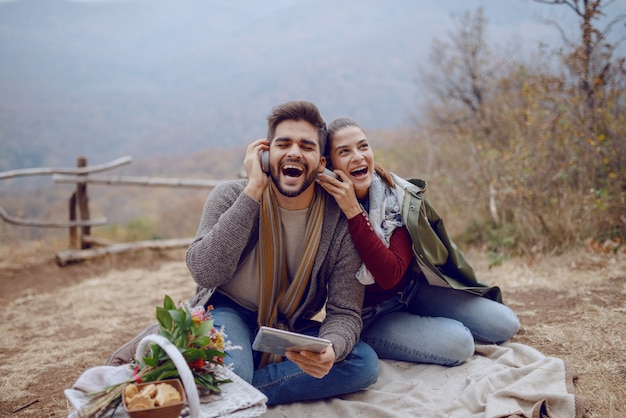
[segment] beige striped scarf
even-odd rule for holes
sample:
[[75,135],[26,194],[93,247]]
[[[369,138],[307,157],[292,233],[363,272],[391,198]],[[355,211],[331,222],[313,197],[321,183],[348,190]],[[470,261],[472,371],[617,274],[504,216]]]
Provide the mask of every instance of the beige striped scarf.
[[[258,263],[259,274],[258,301],[258,325],[279,328],[285,328],[285,323],[295,312],[300,305],[308,286],[321,235],[324,210],[324,199],[321,190],[316,185],[313,200],[308,212],[307,217],[303,252],[297,271],[290,284],[288,283],[285,251],[283,247],[281,222],[279,209],[274,190],[271,186],[265,190],[261,203],[261,209],[258,248],[259,252]],[[272,362],[280,361],[280,356],[269,355],[264,353],[262,365]]]

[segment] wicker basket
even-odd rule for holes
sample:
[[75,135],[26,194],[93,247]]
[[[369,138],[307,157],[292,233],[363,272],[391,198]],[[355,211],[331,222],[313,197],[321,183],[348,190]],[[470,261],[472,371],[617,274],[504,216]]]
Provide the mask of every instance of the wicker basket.
[[[137,346],[135,356],[138,362],[141,362],[148,344],[153,343],[158,345],[165,351],[176,367],[184,388],[189,406],[190,418],[199,418],[200,403],[198,391],[194,379],[193,375],[180,351],[174,344],[164,337],[157,335],[150,335],[143,338]],[[127,411],[132,418],[154,417],[166,418],[173,417],[177,417],[180,415],[160,415],[156,415],[157,408],[147,410],[137,411],[135,412],[147,412],[151,415],[131,415],[131,411]],[[183,404],[178,411],[179,414]]]
[[[220,379],[232,381],[221,387],[222,392],[220,396],[205,403],[201,403],[198,391],[192,373],[178,348],[165,338],[158,335],[148,335],[143,338],[138,345],[135,355],[139,362],[143,357],[148,344],[153,343],[159,346],[169,355],[177,369],[183,392],[186,398],[188,408],[183,407],[181,413],[187,418],[206,418],[227,417],[236,418],[261,417],[266,411],[267,397],[253,386],[248,383],[227,368],[220,370]],[[103,383],[108,382],[107,386],[126,380],[131,376],[126,374],[128,365],[115,367],[106,366],[104,371],[101,367],[91,369],[84,373],[89,373]],[[75,409],[67,418],[79,418],[78,412],[90,399],[90,395],[81,389],[69,388],[64,391],[67,398]],[[157,415],[157,409],[144,410],[148,415],[137,415],[132,411],[118,411],[120,416],[129,416],[136,418],[141,416],[158,417],[167,417],[171,415]],[[125,368],[123,380],[116,375],[120,367]],[[171,379],[166,381],[171,384]]]
[[184,406],[185,398],[185,391],[179,379],[173,379],[171,380],[166,380],[142,383],[137,385],[140,392],[143,387],[152,384],[168,384],[174,387],[181,394],[181,401],[176,403],[165,406],[158,406],[150,408],[133,410],[129,410],[126,401],[126,397],[122,395],[124,409],[131,418],[178,418]]

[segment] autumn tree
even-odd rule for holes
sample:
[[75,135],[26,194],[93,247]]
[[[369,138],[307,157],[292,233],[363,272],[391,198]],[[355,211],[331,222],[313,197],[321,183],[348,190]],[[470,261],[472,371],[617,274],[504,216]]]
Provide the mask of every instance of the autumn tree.
[[[569,93],[572,105],[571,110],[573,114],[572,123],[576,128],[572,137],[580,151],[580,167],[585,169],[584,173],[589,179],[589,185],[595,196],[595,204],[606,210],[602,213],[605,226],[603,235],[624,237],[626,228],[626,196],[626,143],[625,139],[626,113],[626,75],[625,58],[616,55],[617,47],[625,40],[624,36],[611,44],[609,37],[617,27],[626,27],[626,13],[612,13],[616,0],[535,0],[536,3],[565,7],[577,17],[579,26],[579,36],[573,39],[568,38],[557,21],[548,21],[561,32],[565,47],[560,55],[561,61],[572,81],[572,87]],[[602,24],[602,18],[608,19],[607,24]]]
[[[486,41],[487,22],[481,9],[456,19],[456,28],[445,41],[435,40],[431,56],[432,71],[421,73],[420,82],[429,98],[421,131],[426,131],[439,155],[439,173],[446,173],[437,183],[445,189],[443,202],[446,213],[467,219],[467,236],[491,243],[494,250],[512,249],[524,252],[549,251],[580,242],[588,237],[615,238],[624,235],[626,206],[625,160],[626,110],[622,95],[625,80],[624,59],[612,57],[616,47],[607,43],[607,32],[593,26],[604,6],[598,1],[584,3],[590,10],[581,12],[587,19],[581,27],[583,42],[561,49],[557,56],[563,65],[555,69],[550,51],[541,48],[531,63],[516,61],[512,54],[496,55]],[[578,5],[578,1],[556,0],[554,4]],[[593,42],[584,44],[589,37]]]
[[608,36],[614,27],[619,25],[626,20],[626,14],[620,13],[615,16],[602,28],[598,27],[599,20],[606,15],[606,10],[616,0],[533,0],[537,3],[559,6],[566,6],[579,18],[580,32],[580,40],[568,39],[559,23],[553,20],[548,22],[555,26],[562,34],[563,40],[569,51],[563,58],[563,62],[578,81],[583,96],[589,121],[594,121],[594,111],[598,105],[603,105],[602,100],[604,96],[603,91],[615,79],[615,72],[624,73],[624,58],[612,60],[617,47],[624,39],[618,40],[615,44],[608,43]]

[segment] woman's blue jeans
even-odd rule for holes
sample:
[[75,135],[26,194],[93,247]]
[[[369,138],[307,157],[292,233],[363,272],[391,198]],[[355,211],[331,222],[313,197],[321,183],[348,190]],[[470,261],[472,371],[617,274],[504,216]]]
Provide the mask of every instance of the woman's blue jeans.
[[[281,404],[304,400],[321,399],[354,392],[364,389],[376,382],[378,375],[378,358],[373,349],[363,342],[358,342],[349,355],[343,360],[334,364],[329,373],[324,377],[319,379],[306,374],[294,363],[283,357],[283,361],[267,365],[263,368],[257,369],[262,353],[251,349],[257,324],[257,314],[242,307],[222,295],[215,294],[210,302],[214,307],[212,314],[215,328],[220,329],[223,325],[226,338],[232,345],[241,347],[241,349],[226,350],[225,365],[232,365],[234,373],[253,385],[268,397],[268,404]],[[304,332],[310,335],[318,335],[319,328],[313,328]]]
[[364,324],[362,339],[372,347],[381,359],[391,359],[419,363],[430,363],[451,366],[461,364],[474,354],[474,340],[490,343],[500,343],[506,341],[518,332],[520,326],[518,318],[510,308],[497,302],[462,291],[429,285],[424,279],[414,281],[395,297],[375,306],[366,308],[362,312]]

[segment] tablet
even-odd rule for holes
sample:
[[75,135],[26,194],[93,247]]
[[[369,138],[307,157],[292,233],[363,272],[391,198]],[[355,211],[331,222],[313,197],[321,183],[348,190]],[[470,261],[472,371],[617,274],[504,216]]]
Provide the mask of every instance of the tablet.
[[285,351],[308,351],[318,353],[322,352],[333,344],[329,340],[288,331],[262,326],[259,330],[252,346],[254,350],[281,355],[285,355]]

